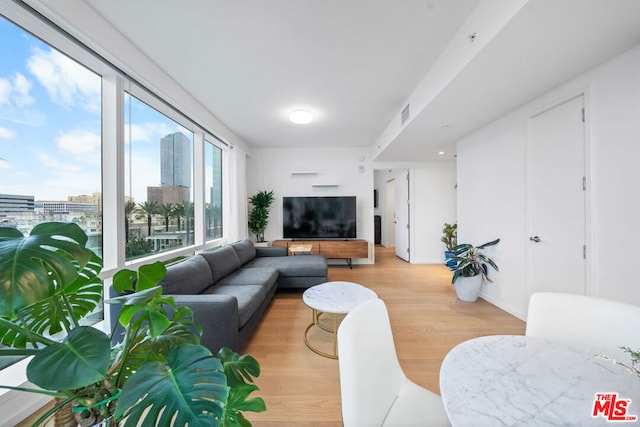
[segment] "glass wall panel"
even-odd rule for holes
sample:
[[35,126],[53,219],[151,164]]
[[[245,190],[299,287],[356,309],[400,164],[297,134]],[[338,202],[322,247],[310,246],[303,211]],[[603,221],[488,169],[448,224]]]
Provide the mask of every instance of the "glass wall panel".
[[[53,221],[76,222],[89,236],[88,246],[102,257],[101,94],[101,77],[4,18],[0,16],[0,117],[0,227],[16,227],[24,234],[29,234],[38,223]],[[102,319],[101,307],[92,317],[96,321]],[[0,367],[7,363],[10,359],[0,358]]]
[[222,149],[218,147],[209,141],[205,141],[205,216],[206,222],[205,226],[206,232],[206,239],[211,240],[222,237],[222,227],[223,223],[222,208]]
[[193,202],[193,133],[132,95],[126,92],[125,97],[125,217],[126,260],[130,260],[173,249],[188,246],[194,243]]

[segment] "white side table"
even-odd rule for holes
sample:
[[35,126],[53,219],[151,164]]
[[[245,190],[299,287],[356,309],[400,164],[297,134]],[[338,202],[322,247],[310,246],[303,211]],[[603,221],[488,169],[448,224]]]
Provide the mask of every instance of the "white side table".
[[[312,322],[306,329],[304,335],[304,341],[308,348],[317,354],[328,358],[337,359],[337,340],[338,316],[346,314],[352,309],[363,302],[368,300],[377,298],[377,294],[373,291],[359,284],[348,282],[335,281],[333,282],[328,282],[314,286],[306,290],[303,294],[303,300],[306,305],[312,309]],[[333,353],[327,353],[320,350],[313,346],[308,337],[309,330],[315,326],[333,335]],[[319,316],[324,313],[332,315],[332,327],[328,327],[319,322]]]

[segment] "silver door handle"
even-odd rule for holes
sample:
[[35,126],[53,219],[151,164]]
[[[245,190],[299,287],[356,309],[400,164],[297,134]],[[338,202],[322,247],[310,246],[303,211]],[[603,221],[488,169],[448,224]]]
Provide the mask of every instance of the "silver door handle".
[[538,237],[540,236],[531,236],[530,239],[530,241],[537,243],[538,243],[542,240]]

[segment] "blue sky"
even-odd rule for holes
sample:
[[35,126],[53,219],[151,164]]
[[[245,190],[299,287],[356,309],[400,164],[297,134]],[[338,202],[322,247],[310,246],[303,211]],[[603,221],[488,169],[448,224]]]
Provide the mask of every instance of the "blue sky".
[[[101,128],[100,108],[101,102],[101,77],[78,64],[6,20],[0,16],[0,112],[0,193],[32,195],[38,200],[66,200],[69,195],[90,194],[101,189],[101,166],[100,162]],[[146,187],[159,185],[160,177],[159,139],[167,134],[179,130],[191,137],[190,133],[166,117],[134,99],[130,105],[132,125],[125,128],[125,138],[131,137],[133,144],[130,151],[127,143],[125,151],[132,154],[133,175],[132,191],[137,203],[146,200]],[[125,192],[129,192],[128,180]]]

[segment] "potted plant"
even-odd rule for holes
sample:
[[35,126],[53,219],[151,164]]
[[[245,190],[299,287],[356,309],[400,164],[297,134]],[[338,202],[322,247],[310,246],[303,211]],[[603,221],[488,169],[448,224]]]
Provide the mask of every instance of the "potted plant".
[[454,256],[453,252],[453,248],[457,245],[457,223],[451,224],[445,223],[442,231],[443,233],[441,240],[445,245],[446,249],[444,253],[446,264],[449,268],[455,266],[455,262],[450,260]]
[[452,250],[454,257],[450,260],[455,262],[455,266],[451,267],[453,273],[452,282],[454,284],[458,298],[463,301],[468,302],[475,302],[479,296],[483,282],[491,282],[488,273],[488,265],[497,271],[498,267],[494,261],[481,251],[484,249],[499,243],[500,239],[497,239],[478,246],[474,246],[470,244],[464,244],[456,245]]
[[240,411],[265,411],[263,399],[248,397],[257,388],[252,381],[260,372],[258,361],[249,356],[242,356],[223,348],[216,357],[199,344],[199,330],[188,307],[175,307],[172,297],[163,296],[161,286],[156,285],[166,274],[166,267],[159,262],[143,266],[136,272],[125,269],[113,276],[113,287],[124,295],[105,302],[124,304],[118,321],[124,328],[124,340],[112,345],[112,337],[93,327],[80,325],[80,320],[95,309],[101,298],[103,286],[99,276],[102,260],[86,247],[87,235],[74,223],[44,223],[37,225],[27,237],[14,228],[0,228],[0,342],[8,348],[0,349],[0,355],[34,356],[27,365],[27,378],[41,389],[1,386],[10,389],[41,393],[56,398],[56,404],[34,424],[39,426],[54,413],[57,420],[65,417],[76,419],[63,425],[167,425],[172,417],[173,425],[242,426],[250,425]]
[[264,190],[256,193],[249,198],[249,203],[254,206],[249,213],[248,224],[249,231],[256,235],[256,241],[260,243],[265,242],[264,235],[268,222],[269,216],[269,208],[274,199],[273,191],[268,191]]

